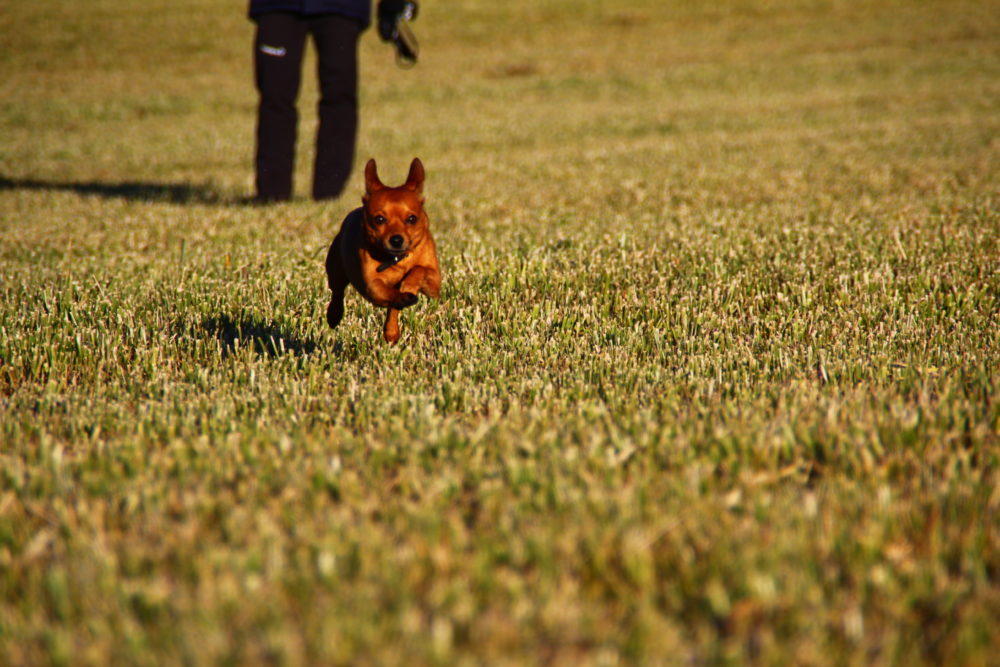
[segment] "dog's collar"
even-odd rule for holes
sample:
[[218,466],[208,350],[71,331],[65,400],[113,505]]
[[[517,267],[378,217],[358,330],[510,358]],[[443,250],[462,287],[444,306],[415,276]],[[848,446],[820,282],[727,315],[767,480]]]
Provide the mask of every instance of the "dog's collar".
[[382,272],[387,269],[395,265],[407,257],[408,253],[404,253],[400,255],[391,255],[389,260],[379,265],[376,270],[378,272]]

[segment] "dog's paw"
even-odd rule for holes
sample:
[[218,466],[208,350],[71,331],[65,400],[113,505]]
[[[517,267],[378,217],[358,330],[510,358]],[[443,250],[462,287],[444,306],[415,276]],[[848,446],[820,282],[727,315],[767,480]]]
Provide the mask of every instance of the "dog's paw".
[[392,307],[398,309],[402,309],[415,304],[418,300],[417,294],[401,293],[399,298],[396,302],[392,304]]

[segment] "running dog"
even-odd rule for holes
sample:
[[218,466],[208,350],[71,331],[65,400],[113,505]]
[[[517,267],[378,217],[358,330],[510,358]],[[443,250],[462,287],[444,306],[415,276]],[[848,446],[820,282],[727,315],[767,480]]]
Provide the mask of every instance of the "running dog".
[[422,194],[425,173],[421,160],[413,158],[406,182],[398,187],[388,187],[379,180],[375,159],[369,160],[365,168],[365,193],[362,199],[363,205],[347,215],[331,245],[326,260],[326,273],[332,296],[327,312],[327,322],[331,328],[337,327],[344,314],[343,300],[346,287],[349,283],[366,299],[377,307],[388,308],[383,335],[389,344],[397,342],[400,336],[398,319],[399,311],[416,303],[420,293],[436,299],[440,294],[441,274]]

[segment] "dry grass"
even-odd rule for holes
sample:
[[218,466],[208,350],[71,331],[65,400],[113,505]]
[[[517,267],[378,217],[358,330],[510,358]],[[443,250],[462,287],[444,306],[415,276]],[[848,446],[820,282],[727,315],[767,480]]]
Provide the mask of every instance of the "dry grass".
[[[254,99],[249,64],[251,29],[240,8],[205,2],[91,0],[85,6],[44,0],[7,6],[0,15],[0,298],[0,663],[555,664],[770,663],[987,664],[1000,652],[998,522],[1000,239],[1000,7],[994,2],[771,2],[665,3],[658,0],[426,3],[417,26],[425,58],[414,71],[398,71],[388,48],[365,35],[360,161],[376,155],[388,181],[399,180],[414,154],[428,165],[428,200],[446,279],[443,297],[405,312],[400,346],[381,344],[377,313],[354,296],[336,334],[324,328],[323,250],[361,190],[359,175],[343,201],[248,208]],[[300,188],[307,184],[315,85],[305,89]]]

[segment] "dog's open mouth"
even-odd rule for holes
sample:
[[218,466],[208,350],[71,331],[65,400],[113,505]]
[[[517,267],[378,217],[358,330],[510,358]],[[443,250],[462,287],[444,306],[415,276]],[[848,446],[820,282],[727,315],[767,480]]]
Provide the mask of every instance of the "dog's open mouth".
[[395,235],[388,239],[383,239],[380,244],[383,250],[390,255],[397,256],[405,255],[410,249],[411,245],[407,239],[401,235]]

